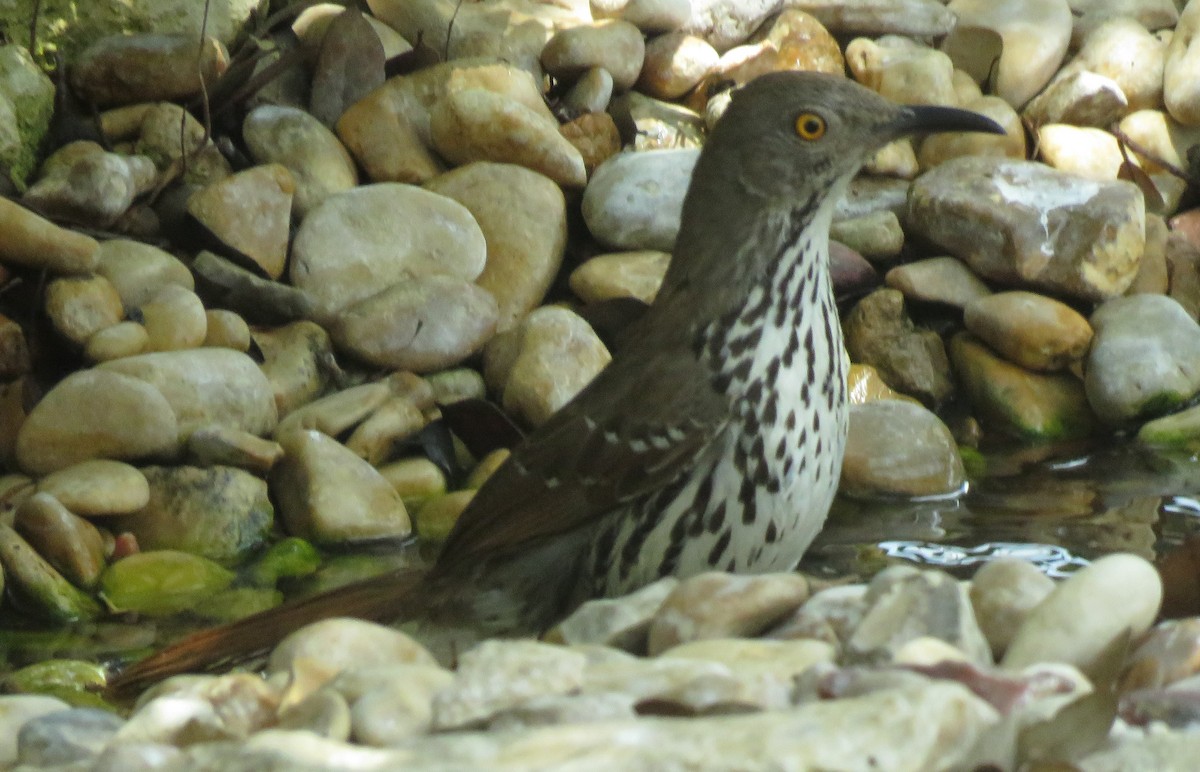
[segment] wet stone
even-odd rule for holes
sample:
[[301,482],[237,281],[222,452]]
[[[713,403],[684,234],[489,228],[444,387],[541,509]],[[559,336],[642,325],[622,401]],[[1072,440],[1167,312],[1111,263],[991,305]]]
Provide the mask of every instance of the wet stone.
[[885,382],[902,393],[914,396],[929,405],[937,405],[953,395],[954,387],[944,346],[939,335],[929,330],[918,329],[905,313],[902,293],[896,290],[880,289],[860,301],[847,317],[844,326],[847,350],[852,360],[876,367]]
[[406,536],[411,530],[409,516],[398,494],[376,469],[331,437],[312,430],[286,432],[279,439],[286,455],[273,466],[270,477],[271,487],[283,522],[290,533],[318,544],[332,544],[378,538]]
[[638,654],[645,653],[650,624],[665,600],[678,584],[678,580],[668,576],[622,598],[590,600],[586,602],[549,632],[547,638],[553,642],[568,644],[601,644]]
[[769,627],[804,602],[809,594],[808,581],[799,575],[778,573],[755,576],[741,576],[712,572],[698,575],[682,581],[667,597],[651,622],[648,640],[648,653],[655,655],[684,642],[714,638],[753,635]]
[[1054,590],[1056,584],[1032,564],[1018,559],[1003,559],[986,562],[971,579],[970,596],[976,618],[991,647],[993,655],[998,658],[1003,655],[1020,625],[1033,609]]
[[95,585],[105,565],[105,541],[95,526],[73,513],[52,496],[44,493],[37,493],[21,503],[16,512],[15,528],[29,542],[31,546],[69,581],[79,588],[90,588]]
[[145,507],[133,514],[115,519],[111,524],[114,529],[134,533],[141,548],[180,550],[228,563],[244,558],[263,544],[273,522],[273,508],[267,494],[267,482],[240,469],[216,466],[207,468],[185,466],[171,467],[150,466],[142,469],[149,484],[149,500]]
[[991,290],[962,262],[952,257],[937,257],[908,263],[891,269],[885,276],[886,286],[902,291],[906,299],[942,303],[956,307],[963,308],[972,301],[990,294]]
[[402,632],[386,626],[350,618],[332,618],[308,625],[291,634],[278,644],[272,652],[267,665],[267,673],[293,672],[302,660],[320,663],[320,667],[327,676],[326,680],[350,668],[369,668],[375,666],[413,665],[437,666],[433,656],[420,644]]
[[1085,383],[1089,402],[1098,415],[1107,422],[1116,423],[1161,415],[1186,402],[1200,389],[1200,334],[1195,320],[1172,298],[1153,295],[1137,295],[1112,300],[1098,308],[1089,320],[1096,331],[1095,341],[1088,355]]
[[428,732],[432,718],[432,703],[434,694],[449,686],[454,681],[454,673],[443,668],[422,664],[346,668],[331,684],[350,702],[352,729],[355,740],[370,746],[387,747]]
[[1085,318],[1069,306],[1045,296],[1027,292],[1014,291],[998,293],[975,301],[964,308],[964,324],[967,329],[1011,361],[1033,370],[1048,371],[1060,369],[1080,360],[1087,352],[1092,341],[1093,331]]
[[934,413],[917,404],[895,400],[879,400],[851,407],[849,429],[840,485],[841,493],[852,495],[944,496],[962,492],[966,477],[956,444],[949,430]]
[[93,708],[76,708],[47,714],[28,721],[21,728],[17,739],[18,763],[35,767],[70,763],[90,759],[104,749],[124,722],[120,717],[108,711]]

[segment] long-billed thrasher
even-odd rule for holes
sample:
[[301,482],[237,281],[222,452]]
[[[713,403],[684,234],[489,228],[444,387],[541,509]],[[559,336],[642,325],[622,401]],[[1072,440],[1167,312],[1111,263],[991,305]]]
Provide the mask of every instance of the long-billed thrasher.
[[537,632],[587,597],[625,593],[666,575],[686,576],[715,568],[752,573],[794,568],[823,523],[838,484],[847,428],[846,361],[827,262],[829,227],[836,204],[861,166],[883,145],[917,131],[1004,132],[998,124],[975,113],[945,107],[896,105],[843,77],[783,71],[762,76],[738,91],[702,149],[684,202],[680,232],[660,292],[610,365],[571,402],[525,439],[476,494],[429,571],[407,569],[372,578],[193,636],[115,677],[114,687],[126,691],[158,678],[259,653],[302,624],[334,615],[381,619],[462,619],[482,634]]

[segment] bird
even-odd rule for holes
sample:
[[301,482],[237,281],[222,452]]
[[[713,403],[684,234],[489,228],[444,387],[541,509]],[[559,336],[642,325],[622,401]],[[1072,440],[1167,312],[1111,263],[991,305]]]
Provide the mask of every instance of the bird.
[[423,617],[465,619],[481,635],[537,634],[588,598],[625,594],[665,576],[685,577],[712,570],[761,572],[793,570],[823,524],[838,486],[848,424],[847,363],[828,264],[829,230],[837,203],[858,171],[883,145],[915,133],[945,131],[1004,132],[993,120],[973,112],[942,106],[900,106],[843,76],[790,71],[764,74],[738,89],[702,147],[683,202],[680,229],[660,290],[609,365],[569,402],[518,444],[467,505],[430,569],[400,569],[198,633],[112,676],[109,689],[127,693],[171,674],[223,666],[264,650],[303,624],[332,616],[352,616],[389,622]]

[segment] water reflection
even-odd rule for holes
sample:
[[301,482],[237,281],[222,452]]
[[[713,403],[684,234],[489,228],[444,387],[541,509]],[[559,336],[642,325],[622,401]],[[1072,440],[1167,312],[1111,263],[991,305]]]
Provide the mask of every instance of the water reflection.
[[1200,530],[1200,459],[1193,453],[1157,453],[1124,440],[1102,448],[1021,448],[987,455],[964,496],[950,501],[838,500],[824,529],[801,567],[823,575],[871,575],[887,565],[901,561],[943,568],[965,577],[986,561],[1013,556],[1032,562],[1052,577],[1065,576],[1098,556],[1117,551],[1132,552],[1151,560]]

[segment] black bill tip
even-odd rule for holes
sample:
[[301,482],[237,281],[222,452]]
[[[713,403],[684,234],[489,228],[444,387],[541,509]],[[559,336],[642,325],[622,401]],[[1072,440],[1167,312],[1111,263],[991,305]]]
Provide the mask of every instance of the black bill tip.
[[995,134],[1006,134],[1005,128],[992,119],[979,113],[956,108],[929,105],[905,106],[901,111],[894,125],[898,133],[902,135],[917,133],[948,132],[979,132]]

